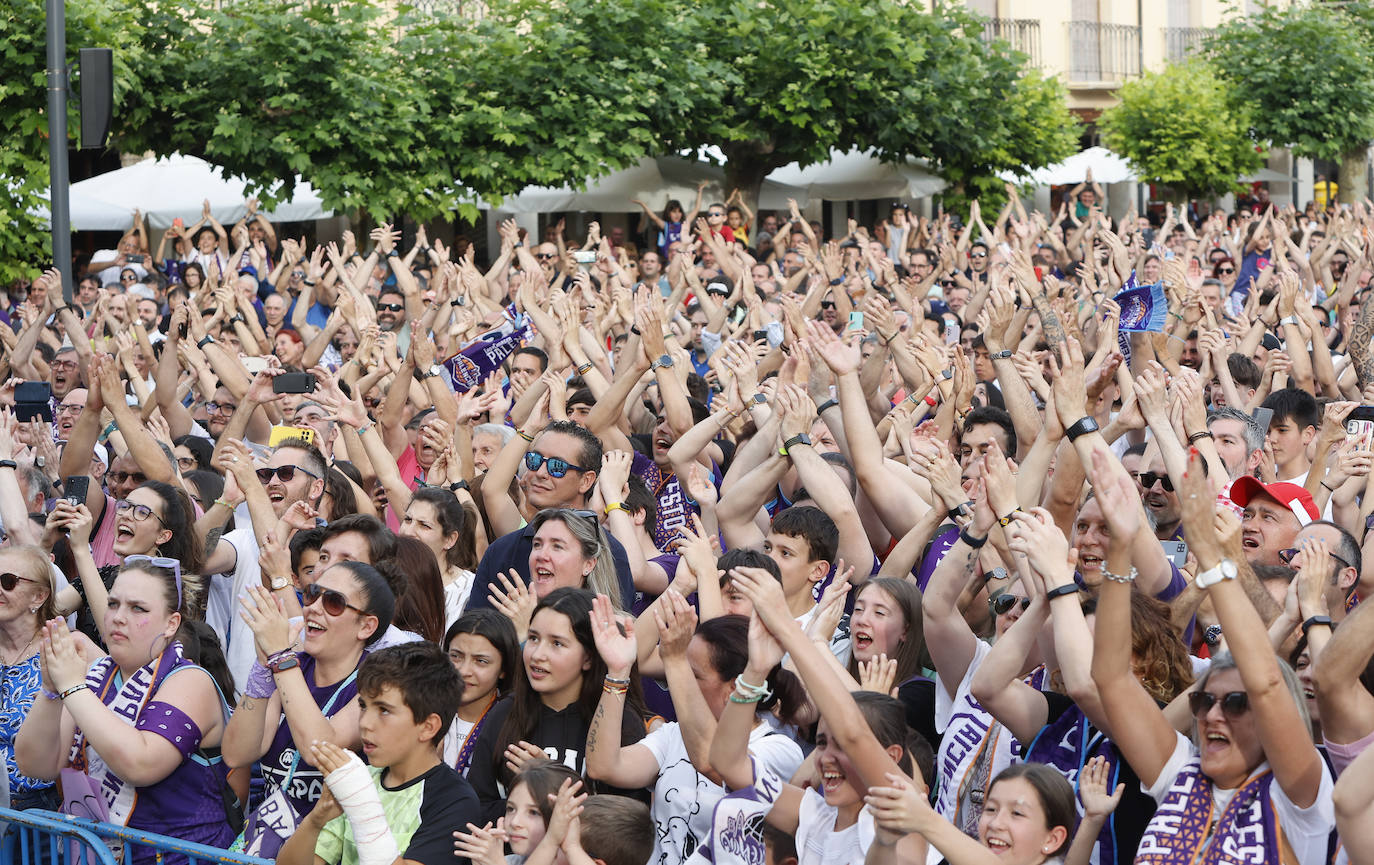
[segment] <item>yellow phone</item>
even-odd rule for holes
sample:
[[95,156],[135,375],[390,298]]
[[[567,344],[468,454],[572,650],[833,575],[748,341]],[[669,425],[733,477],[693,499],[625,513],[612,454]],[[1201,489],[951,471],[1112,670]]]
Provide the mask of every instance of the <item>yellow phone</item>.
[[296,438],[305,440],[309,444],[314,444],[316,433],[313,428],[282,425],[274,425],[271,429],[268,447],[275,448],[283,441]]

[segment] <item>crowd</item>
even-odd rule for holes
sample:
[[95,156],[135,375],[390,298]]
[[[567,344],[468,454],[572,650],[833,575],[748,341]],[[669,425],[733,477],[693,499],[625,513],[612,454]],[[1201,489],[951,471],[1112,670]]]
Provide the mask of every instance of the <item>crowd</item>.
[[1374,305],[1366,300],[1374,259],[1374,205],[1276,207],[1262,194],[1225,211],[1107,217],[1091,176],[1052,214],[1027,211],[1013,189],[1000,213],[916,219],[899,203],[876,225],[829,235],[798,212],[752,214],[738,195],[723,203],[646,202],[640,231],[568,237],[561,221],[537,238],[506,221],[494,259],[480,267],[468,242],[402,241],[391,225],[323,245],[281,236],[255,205],[229,229],[210,212],[150,244],[140,213],[116,247],[93,254],[68,304],[56,270],[8,292],[0,365],[0,737],[12,807],[54,809],[296,864],[711,865],[1374,862],[1374,626],[1365,545],[1374,517]]

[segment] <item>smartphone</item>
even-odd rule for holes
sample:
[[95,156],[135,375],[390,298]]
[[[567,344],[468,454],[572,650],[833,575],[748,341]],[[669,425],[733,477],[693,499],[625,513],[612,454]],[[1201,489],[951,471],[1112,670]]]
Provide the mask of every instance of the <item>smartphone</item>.
[[250,374],[255,375],[263,371],[268,368],[269,363],[266,357],[250,356],[241,357],[241,363],[244,369]]
[[24,381],[15,386],[15,418],[22,422],[40,419],[50,422],[54,419],[51,404],[51,385],[44,381]]
[[283,441],[290,439],[301,439],[310,444],[314,444],[316,433],[313,428],[281,425],[274,425],[270,431],[268,447],[275,448]]
[[1263,407],[1259,407],[1253,412],[1252,417],[1255,423],[1261,430],[1266,436],[1272,420],[1273,414],[1273,409]]
[[959,343],[961,335],[961,330],[960,325],[956,322],[948,319],[945,324],[944,336],[944,340],[947,345],[954,345]]
[[574,258],[576,262],[581,269],[586,270],[596,261],[596,253],[593,249],[584,251],[579,250],[574,252]]
[[864,326],[864,315],[862,311],[850,311],[848,318],[848,330],[862,330]]
[[1186,542],[1178,541],[1162,541],[1161,544],[1168,559],[1176,568],[1182,569],[1185,565],[1188,553],[1188,547]]
[[126,261],[130,263],[136,263],[141,264],[145,262],[146,258],[143,254],[131,254],[126,256]]
[[768,341],[768,330],[754,330],[752,333],[752,340],[756,342],[759,341]]
[[280,394],[295,394],[310,393],[316,390],[317,381],[313,374],[308,372],[284,373],[273,378],[273,392]]
[[1374,433],[1374,405],[1360,405],[1351,411],[1345,423],[1347,435],[1354,437]]
[[62,483],[63,497],[74,506],[85,504],[89,489],[89,477],[85,475],[77,475],[66,478]]
[[189,329],[188,322],[182,322],[178,328],[178,337],[183,340],[187,338]]

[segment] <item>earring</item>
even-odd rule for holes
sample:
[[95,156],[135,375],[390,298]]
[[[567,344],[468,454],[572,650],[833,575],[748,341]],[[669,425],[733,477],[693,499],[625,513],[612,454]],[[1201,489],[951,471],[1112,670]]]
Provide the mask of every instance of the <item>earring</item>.
[[31,615],[32,614],[38,612],[38,608],[39,607],[35,606],[30,608]]

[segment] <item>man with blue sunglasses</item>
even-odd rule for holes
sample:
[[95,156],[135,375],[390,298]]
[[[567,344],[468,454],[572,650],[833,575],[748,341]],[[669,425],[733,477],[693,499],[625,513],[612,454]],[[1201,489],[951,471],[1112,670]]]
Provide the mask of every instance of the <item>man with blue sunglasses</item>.
[[[586,509],[595,489],[597,472],[601,464],[603,449],[599,439],[583,427],[568,421],[552,421],[529,444],[524,463],[527,470],[526,497],[535,509],[556,508]],[[497,576],[513,570],[529,584],[529,558],[534,533],[526,526],[499,538],[489,546],[478,567],[467,609],[490,608],[489,591],[492,586],[500,586]],[[621,586],[621,598],[634,598],[635,590],[629,564],[624,548],[614,537],[608,536],[615,567]],[[518,441],[526,438],[522,432]]]

